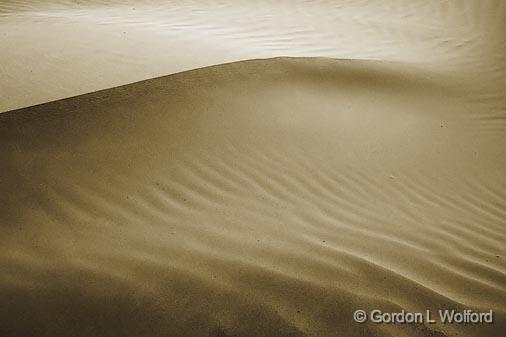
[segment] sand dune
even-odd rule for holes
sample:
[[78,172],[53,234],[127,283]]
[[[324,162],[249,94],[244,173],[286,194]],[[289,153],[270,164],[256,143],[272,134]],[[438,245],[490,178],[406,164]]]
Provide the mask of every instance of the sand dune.
[[[505,261],[506,165],[503,129],[485,127],[475,115],[476,98],[461,85],[449,86],[447,77],[404,64],[387,62],[281,58],[233,63],[190,71],[1,114],[0,119],[0,152],[3,156],[0,173],[1,219],[0,336],[501,336],[506,327],[506,265]],[[443,308],[495,310],[495,325],[386,325],[353,323],[352,314],[356,308],[412,311]]]
[[[506,45],[506,1],[321,0],[237,1],[228,0],[140,1],[0,0],[0,291],[0,337],[190,336],[239,337],[281,336],[336,337],[379,336],[502,336],[506,330]],[[494,324],[358,324],[352,320],[356,309],[413,312],[443,309],[494,311]]]
[[458,83],[461,77],[489,87],[486,93],[505,87],[506,63],[505,39],[506,21],[506,2],[499,0],[450,1],[394,0],[387,1],[279,0],[244,1],[190,0],[165,1],[155,0],[134,1],[4,0],[0,2],[0,78],[0,112],[19,108],[186,70],[240,60],[285,56],[383,60],[415,63],[429,69],[443,70]]

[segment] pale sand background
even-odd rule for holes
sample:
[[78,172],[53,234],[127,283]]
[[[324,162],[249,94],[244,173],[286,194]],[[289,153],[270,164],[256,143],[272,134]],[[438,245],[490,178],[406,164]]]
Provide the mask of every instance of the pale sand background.
[[323,57],[414,62],[427,69],[443,71],[452,77],[470,75],[481,86],[494,81],[494,89],[498,89],[496,81],[500,81],[504,89],[506,58],[506,3],[500,0],[488,1],[426,1],[422,0],[366,1],[305,1],[301,0],[247,1],[241,0],[165,1],[155,0],[133,1],[37,1],[1,0],[0,5],[0,111],[5,111],[141,80],[205,66],[241,60],[281,56]]
[[[0,95],[3,111],[180,70],[242,59],[275,56],[326,56],[332,58],[281,58],[240,62],[200,69],[0,114],[0,336],[501,336],[506,329],[506,123],[504,2],[370,2],[219,2],[176,2],[147,1],[126,6],[102,2],[60,2],[49,5],[19,1],[2,1],[0,37],[2,41]],[[351,315],[357,308],[419,311],[442,308],[495,310],[495,325],[357,325]]]

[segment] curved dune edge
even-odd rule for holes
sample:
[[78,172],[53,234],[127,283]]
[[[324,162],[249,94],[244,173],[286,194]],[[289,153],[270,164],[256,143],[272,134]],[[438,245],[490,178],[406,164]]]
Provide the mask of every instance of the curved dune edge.
[[504,117],[506,65],[505,34],[506,3],[500,0],[434,1],[420,0],[352,1],[317,0],[263,1],[253,4],[249,1],[225,0],[217,1],[171,0],[104,1],[100,0],[5,0],[0,3],[0,43],[3,47],[0,56],[0,112],[16,109],[173,73],[232,61],[283,56],[386,60],[413,64],[443,73],[456,84],[469,85],[483,90],[479,100],[487,106],[485,124],[497,125],[497,117]]
[[[6,113],[0,115],[0,221],[0,302],[0,335],[29,336],[450,336],[500,336],[506,327],[505,274],[506,159],[501,134],[474,118],[469,95],[420,70],[382,62],[276,58],[233,63],[190,71]],[[442,308],[495,310],[495,324],[480,326],[458,325],[358,325],[351,318],[357,308],[420,311]]]

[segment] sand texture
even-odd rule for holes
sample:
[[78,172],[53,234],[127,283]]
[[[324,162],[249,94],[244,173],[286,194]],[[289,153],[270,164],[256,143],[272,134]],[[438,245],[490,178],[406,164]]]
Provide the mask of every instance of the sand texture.
[[283,56],[310,57],[411,62],[429,69],[444,71],[450,79],[471,74],[471,80],[479,80],[480,84],[500,81],[505,88],[506,58],[506,2],[501,0],[234,0],[79,0],[0,0],[0,112],[24,107],[200,67],[242,60]]
[[[0,44],[9,47],[0,51],[0,111],[0,149],[0,337],[136,337],[177,336],[244,337],[503,336],[506,329],[506,96],[505,1],[218,1],[151,1],[76,1],[0,1]],[[358,324],[352,320],[355,309],[414,312],[443,309],[494,311],[494,324]]]

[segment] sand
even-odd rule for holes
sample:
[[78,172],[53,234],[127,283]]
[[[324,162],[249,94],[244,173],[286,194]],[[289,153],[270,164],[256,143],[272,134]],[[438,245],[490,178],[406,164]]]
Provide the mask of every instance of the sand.
[[[0,114],[0,336],[471,336],[501,336],[506,329],[506,117],[504,38],[500,33],[505,11],[503,2],[420,2],[305,1],[252,4],[215,1],[174,3],[146,1],[134,5],[94,1],[39,3],[24,1],[3,1],[0,9],[0,40],[10,47],[1,52],[0,102],[4,110],[22,108]],[[442,309],[494,311],[494,324],[358,324],[352,320],[356,309],[415,312]],[[112,36],[126,26],[133,37],[128,43]],[[121,84],[189,69],[194,69],[112,88]],[[163,41],[174,42],[154,52],[142,46],[161,46]],[[38,74],[27,76],[32,66]]]
[[494,82],[496,92],[498,80],[505,87],[505,58],[506,2],[499,0],[431,0],[377,0],[373,1],[353,0],[261,0],[257,1],[235,0],[141,0],[83,0],[1,0],[0,8],[0,112],[29,106],[191,69],[242,60],[283,56],[310,57],[409,62],[428,69],[443,71],[457,83],[462,75],[468,80],[482,79],[476,85]]

